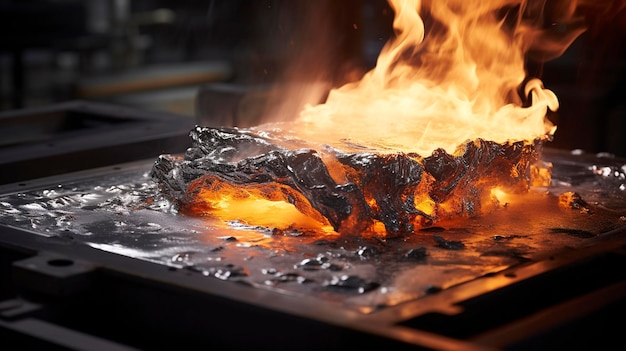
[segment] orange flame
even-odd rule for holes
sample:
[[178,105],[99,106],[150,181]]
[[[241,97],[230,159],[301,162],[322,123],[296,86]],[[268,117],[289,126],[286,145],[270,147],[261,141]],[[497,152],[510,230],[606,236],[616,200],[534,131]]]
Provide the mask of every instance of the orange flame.
[[310,206],[309,201],[290,187],[278,184],[231,184],[215,176],[205,176],[194,181],[189,185],[188,192],[189,199],[182,208],[183,213],[202,214],[214,217],[224,221],[231,221],[236,220],[250,225],[284,229],[289,228],[302,231],[312,230],[311,231],[331,234],[335,232],[326,219]]
[[[539,79],[527,79],[524,60],[529,53],[541,53],[545,59],[560,55],[583,30],[577,27],[558,37],[545,35],[530,16],[539,15],[545,2],[518,0],[388,0],[395,14],[393,23],[396,35],[383,49],[378,58],[376,67],[364,75],[361,80],[331,90],[325,103],[313,106],[307,105],[294,122],[260,125],[257,130],[279,130],[282,134],[347,151],[373,151],[384,154],[403,153],[416,154],[415,158],[427,157],[440,148],[452,155],[462,155],[464,145],[479,138],[502,144],[524,142],[530,145],[538,140],[549,140],[557,129],[547,118],[548,110],[556,111],[559,105],[556,95],[544,87]],[[287,186],[279,184],[230,184],[216,177],[206,176],[192,182],[187,209],[196,213],[206,213],[224,220],[238,219],[256,225],[283,228],[288,227],[333,233],[333,229],[322,215],[314,209],[304,196]],[[435,201],[429,193],[433,180],[426,176],[411,195],[416,209],[427,218],[445,217],[464,212],[463,191],[488,199],[495,206],[509,201],[504,190],[528,189],[529,185],[517,171],[518,166],[524,171],[528,165],[513,165],[509,174],[487,174],[488,180],[481,179],[458,190],[461,195]],[[344,226],[365,235],[385,235],[385,224],[372,219],[368,224],[352,223]],[[332,178],[339,184],[351,181],[351,175],[330,156],[324,159]],[[534,168],[530,171],[535,175],[532,185],[545,186],[549,183],[549,171]],[[570,21],[575,15],[575,0],[564,6],[561,21]],[[379,205],[364,189],[364,193],[369,210],[376,212]],[[503,183],[519,181],[519,184],[497,184],[497,177],[504,178]],[[348,220],[360,220],[360,216],[352,216]],[[481,186],[481,194],[474,190]],[[517,91],[521,88],[523,97]]]
[[[439,147],[452,154],[461,143],[478,138],[499,142],[542,139],[551,137],[557,128],[546,118],[547,110],[556,111],[559,105],[557,97],[537,79],[530,79],[524,86],[524,93],[530,102],[530,106],[523,106],[517,91],[526,78],[524,63],[526,53],[531,49],[535,49],[540,38],[539,31],[522,19],[528,2],[520,0],[487,0],[481,1],[451,0],[445,1],[389,0],[395,13],[394,26],[397,36],[385,46],[379,56],[376,67],[357,82],[348,84],[331,91],[325,103],[306,107],[290,130],[306,140],[347,148],[344,141],[374,148],[383,153],[414,152],[426,156]],[[563,51],[581,31],[575,31],[558,47]],[[558,51],[555,41],[545,40],[543,46],[551,52]],[[428,33],[425,21],[418,12],[427,13],[429,22]]]

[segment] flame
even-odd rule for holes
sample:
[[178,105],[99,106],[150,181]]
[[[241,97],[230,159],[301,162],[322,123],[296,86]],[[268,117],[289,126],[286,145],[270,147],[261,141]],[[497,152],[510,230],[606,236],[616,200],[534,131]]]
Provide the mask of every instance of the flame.
[[[526,79],[524,62],[526,53],[536,47],[542,36],[524,17],[525,11],[535,10],[522,0],[490,0],[478,1],[456,0],[389,0],[395,14],[393,23],[396,35],[381,51],[376,66],[359,81],[332,90],[324,104],[306,106],[291,128],[292,132],[306,140],[344,147],[346,142],[371,147],[383,153],[413,152],[426,156],[439,147],[452,154],[458,146],[467,141],[482,138],[500,143],[523,140],[550,139],[557,128],[546,117],[548,110],[557,111],[559,104],[556,95],[544,87],[539,79],[530,79],[523,86],[524,97],[530,103],[525,107],[517,91]],[[554,41],[544,40],[547,52],[563,51],[580,32],[574,32],[559,46]],[[566,14],[574,15],[570,7]],[[424,12],[428,17],[421,17],[419,12]],[[428,28],[424,19],[428,19]]]
[[[372,193],[372,188],[386,185],[376,181],[363,185],[366,218],[355,212],[341,223],[332,225],[296,190],[279,182],[267,184],[234,184],[215,176],[204,176],[191,183],[185,205],[189,212],[211,215],[226,221],[237,220],[260,226],[306,230],[331,234],[336,230],[345,230],[365,235],[387,235],[391,229],[373,215],[381,213],[383,205],[390,206],[388,197],[399,196],[398,203],[412,203],[416,208],[401,220],[417,227],[438,219],[477,214],[510,202],[512,194],[521,193],[531,186],[548,186],[550,181],[550,171],[530,164],[534,153],[515,144],[521,143],[533,149],[538,142],[551,139],[557,128],[547,118],[548,111],[557,111],[559,104],[556,95],[537,78],[528,79],[524,62],[529,53],[547,59],[560,55],[583,30],[576,28],[560,36],[544,35],[544,29],[537,25],[543,18],[541,12],[546,1],[506,0],[388,0],[395,14],[393,25],[396,35],[381,51],[376,66],[359,80],[331,90],[325,102],[317,105],[307,105],[293,122],[270,123],[257,127],[258,132],[277,131],[287,140],[304,139],[310,144],[329,145],[335,150],[408,155],[418,163],[430,155],[446,153],[461,158],[468,143],[482,144],[478,139],[511,146],[529,155],[519,161],[502,161],[452,188],[444,180],[425,174],[418,184],[383,198]],[[329,154],[320,152],[330,176],[337,184],[358,183],[359,177]],[[558,20],[564,23],[575,17],[575,0],[563,7]],[[477,171],[466,164],[456,164],[455,172]],[[441,193],[435,186],[451,188]]]
[[183,213],[202,214],[216,218],[226,222],[233,221],[240,221],[247,225],[286,229],[290,228],[301,231],[312,231],[316,233],[336,234],[325,218],[312,208],[306,199],[290,188],[279,184],[232,184],[214,176],[205,176],[189,184],[188,195],[189,199],[181,209]]

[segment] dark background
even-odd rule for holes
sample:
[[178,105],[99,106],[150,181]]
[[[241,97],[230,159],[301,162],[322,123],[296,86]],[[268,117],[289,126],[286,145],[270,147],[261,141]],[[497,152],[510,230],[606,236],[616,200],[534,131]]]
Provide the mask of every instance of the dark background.
[[[273,0],[206,0],[180,1],[136,0],[45,1],[41,0],[0,0],[0,110],[7,111],[76,99],[89,99],[134,106],[144,109],[166,110],[188,116],[197,114],[196,97],[202,88],[216,83],[241,87],[297,81],[305,83],[320,80],[339,86],[372,67],[382,46],[392,34],[391,24],[393,14],[384,0],[303,1]],[[626,10],[623,0],[614,0],[581,7],[580,12],[587,29],[561,57],[547,62],[528,60],[528,71],[539,78],[558,95],[561,106],[558,112],[549,116],[559,126],[552,147],[568,149],[578,148],[591,152],[607,152],[626,157],[626,143],[621,139],[626,130],[626,96],[622,89],[626,75]],[[199,73],[216,63],[228,65],[223,75],[201,81],[177,81],[153,86],[132,84],[154,76],[155,69],[167,78],[175,77],[178,68],[198,64]],[[84,95],[81,89],[103,78],[123,82],[135,87],[133,91],[112,92],[97,96]],[[546,16],[546,25],[559,14],[557,5],[564,1],[553,1],[554,11]]]

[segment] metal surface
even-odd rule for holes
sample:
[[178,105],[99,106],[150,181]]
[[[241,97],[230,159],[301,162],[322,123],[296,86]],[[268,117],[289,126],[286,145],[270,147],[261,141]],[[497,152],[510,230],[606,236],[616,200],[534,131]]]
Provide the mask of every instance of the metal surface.
[[[624,313],[626,226],[624,160],[546,149],[544,158],[554,164],[552,185],[520,199],[511,199],[508,205],[487,216],[446,223],[403,239],[370,241],[357,237],[325,238],[285,233],[277,234],[266,228],[252,228],[239,223],[221,223],[204,218],[190,218],[179,215],[159,193],[148,175],[153,159],[0,186],[0,248],[3,252],[2,280],[11,282],[1,293],[0,323],[5,330],[56,345],[55,340],[21,331],[20,324],[33,319],[51,328],[62,327],[86,337],[109,341],[120,347],[149,348],[156,346],[205,345],[239,348],[261,345],[303,349],[378,346],[416,349],[535,349],[599,347],[619,341],[618,325],[605,322]],[[582,206],[559,206],[558,194],[576,191],[586,203]]]

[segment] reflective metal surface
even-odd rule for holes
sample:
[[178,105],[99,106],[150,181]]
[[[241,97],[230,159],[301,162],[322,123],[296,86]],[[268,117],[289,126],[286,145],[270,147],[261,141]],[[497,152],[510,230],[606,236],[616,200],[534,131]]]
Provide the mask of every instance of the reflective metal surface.
[[[588,246],[603,236],[626,227],[626,165],[620,160],[546,149],[543,159],[553,163],[553,178],[551,187],[533,189],[528,195],[507,199],[507,203],[488,215],[444,222],[436,227],[422,229],[407,237],[383,240],[365,239],[358,236],[315,236],[299,232],[276,232],[269,228],[251,227],[239,222],[224,223],[210,218],[194,218],[182,215],[161,195],[149,174],[152,161],[139,162],[46,180],[41,183],[4,187],[5,194],[0,198],[0,223],[42,236],[66,238],[102,250],[171,267],[182,268],[198,272],[210,279],[228,280],[280,293],[316,297],[365,314],[416,299],[480,277],[514,267],[540,261],[561,250]],[[559,195],[569,192],[579,194],[585,206],[559,205]]]

